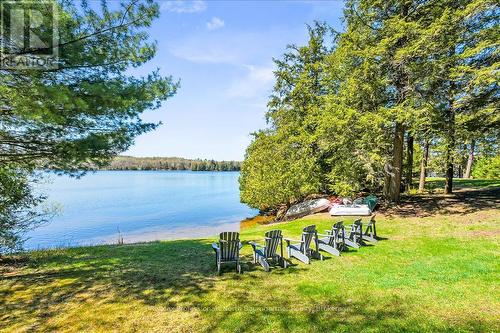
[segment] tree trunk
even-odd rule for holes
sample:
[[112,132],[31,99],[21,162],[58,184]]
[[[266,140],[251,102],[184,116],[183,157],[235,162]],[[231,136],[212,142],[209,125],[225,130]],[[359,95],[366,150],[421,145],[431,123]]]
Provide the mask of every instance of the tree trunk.
[[390,163],[386,163],[384,167],[385,175],[385,177],[383,189],[383,196],[387,198],[391,197],[390,196],[390,184],[392,176],[392,166]]
[[390,175],[389,186],[389,191],[388,196],[390,200],[397,203],[400,199],[401,183],[402,173],[402,169],[404,137],[404,127],[402,123],[396,122],[394,139],[393,146],[393,158],[391,171]]
[[452,159],[447,152],[446,172],[446,176],[444,192],[446,194],[451,194],[453,191],[453,164]]
[[[446,68],[447,74],[450,75],[447,95],[447,105],[445,113],[444,122],[443,126],[445,131],[445,144],[446,142],[445,161],[446,177],[444,191],[445,194],[451,194],[453,191],[453,179],[454,171],[453,173],[454,162],[453,157],[455,150],[455,104],[454,106],[456,84],[451,77],[450,68]],[[456,47],[454,44],[450,47],[449,54],[450,58],[456,54]]]
[[453,165],[453,156],[455,145],[455,117],[454,110],[450,109],[449,112],[450,113],[449,117],[447,139],[445,156],[446,164],[446,176],[444,192],[446,194],[451,194],[453,191],[453,176],[454,172]]
[[464,177],[468,179],[472,178],[471,177],[472,165],[473,165],[474,157],[475,144],[475,140],[471,140],[470,149],[466,167],[465,175]]
[[427,167],[429,152],[429,142],[425,140],[423,155],[421,161],[420,170],[419,189],[419,193],[422,193],[424,190],[427,173]]
[[412,135],[408,135],[407,140],[407,163],[406,168],[407,166],[406,175],[406,185],[408,191],[412,186],[413,166],[414,144],[414,138]]
[[[386,180],[388,180],[385,185],[387,186],[388,194],[387,196],[392,202],[399,203],[400,199],[401,186],[404,145],[404,135],[405,131],[404,124],[400,121],[396,120],[393,144],[393,154],[392,165],[386,171]],[[394,82],[397,90],[396,104],[403,105],[406,99],[406,94],[408,82],[408,76],[405,70],[405,62],[394,62],[394,66],[393,69],[397,74]],[[403,0],[400,10],[400,17],[404,20],[408,19],[409,3]],[[403,34],[396,44],[397,48],[403,47],[407,42],[407,36]]]

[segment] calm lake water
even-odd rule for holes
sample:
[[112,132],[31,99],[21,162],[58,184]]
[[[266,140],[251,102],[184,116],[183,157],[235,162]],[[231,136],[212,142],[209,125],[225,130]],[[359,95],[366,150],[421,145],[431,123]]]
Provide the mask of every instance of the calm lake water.
[[25,247],[29,249],[63,246],[72,246],[108,243],[116,243],[120,232],[125,242],[129,242],[213,236],[222,231],[239,231],[239,221],[258,213],[239,202],[238,172],[147,171],[101,171],[89,174],[80,179],[53,176],[49,182],[40,186],[41,191],[49,195],[48,203],[58,207],[59,214],[49,223],[30,232]]

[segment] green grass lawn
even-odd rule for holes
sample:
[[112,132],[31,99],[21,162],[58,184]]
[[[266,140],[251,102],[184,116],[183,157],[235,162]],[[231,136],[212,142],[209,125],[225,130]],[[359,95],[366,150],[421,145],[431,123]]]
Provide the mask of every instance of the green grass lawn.
[[[454,190],[468,189],[481,188],[489,188],[500,187],[500,180],[473,179],[453,179],[453,186]],[[444,190],[445,182],[445,178],[427,178],[425,185],[425,189],[429,191],[436,191],[441,192]],[[418,188],[418,178],[413,182],[415,188]]]
[[[278,332],[282,331],[313,332],[424,332],[500,332],[500,272],[499,249],[500,223],[499,197],[490,193],[486,204],[478,205],[474,202],[451,202],[446,205],[456,206],[445,214],[401,215],[392,210],[377,216],[377,232],[386,239],[374,245],[345,253],[340,257],[326,256],[325,260],[306,265],[293,260],[294,266],[286,269],[276,268],[269,273],[251,263],[251,248],[248,244],[243,247],[244,273],[239,276],[233,266],[227,266],[221,276],[216,275],[210,239],[185,240],[116,246],[103,246],[32,252],[23,257],[4,258],[0,267],[0,331],[56,331],[60,332],[101,331],[156,331],[160,332],[223,331]],[[320,231],[330,228],[335,220],[324,213],[295,221],[272,225],[257,225],[241,231],[243,241],[261,240],[266,229],[281,228],[287,237],[298,238],[302,227],[314,223]]]

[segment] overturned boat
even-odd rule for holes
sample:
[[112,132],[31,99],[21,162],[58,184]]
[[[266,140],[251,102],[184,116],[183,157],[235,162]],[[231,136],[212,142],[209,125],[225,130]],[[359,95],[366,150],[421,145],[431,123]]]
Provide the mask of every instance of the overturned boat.
[[328,209],[330,206],[330,200],[323,198],[319,199],[307,200],[297,204],[291,206],[287,211],[285,215],[286,218],[296,218],[307,215],[322,211]]

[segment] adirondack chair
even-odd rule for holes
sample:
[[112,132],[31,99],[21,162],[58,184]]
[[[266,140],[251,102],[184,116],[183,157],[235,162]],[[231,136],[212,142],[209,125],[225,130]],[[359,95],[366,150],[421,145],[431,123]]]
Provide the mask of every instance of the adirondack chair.
[[373,243],[378,243],[377,239],[375,221],[374,216],[372,216],[364,232],[363,231],[363,225],[361,219],[356,220],[350,227],[350,230],[347,237],[346,241],[346,245],[353,246],[348,243],[356,244],[359,248],[359,245],[363,245],[364,241],[372,242]]
[[350,229],[347,233],[346,231],[346,236],[344,240],[345,241],[345,245],[358,249],[362,244],[362,224],[361,219],[357,219],[351,226],[350,224]]
[[222,232],[218,243],[213,243],[212,246],[215,252],[216,256],[216,261],[217,271],[219,275],[221,270],[221,265],[227,263],[236,263],[238,273],[241,273],[241,268],[239,256],[239,250],[243,247],[239,239],[239,232]]
[[[254,242],[249,242],[253,248],[254,252],[254,263],[259,263],[266,270],[264,271],[269,271],[270,269],[269,261],[273,261],[281,265],[286,269],[287,263],[283,256],[283,239],[281,230],[272,230],[265,233],[265,245],[263,246],[258,244]],[[280,248],[280,253],[277,252],[279,246]]]
[[340,252],[344,250],[345,244],[345,231],[344,226],[342,220],[333,225],[331,230],[326,230],[326,234],[317,234],[323,237],[318,239],[319,250],[325,251],[333,255],[340,256]]
[[[311,258],[317,258],[323,261],[323,257],[319,251],[318,244],[317,231],[315,225],[311,225],[304,228],[302,234],[300,241],[284,238],[287,243],[287,252],[289,258],[294,257],[299,260],[309,265]],[[316,249],[313,249],[309,246],[314,239]],[[291,244],[293,242],[297,242],[299,243]]]
[[376,231],[375,218],[375,216],[372,216],[362,236],[362,239],[373,243],[377,243],[378,242],[377,238],[378,238]]

